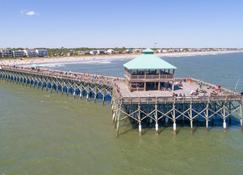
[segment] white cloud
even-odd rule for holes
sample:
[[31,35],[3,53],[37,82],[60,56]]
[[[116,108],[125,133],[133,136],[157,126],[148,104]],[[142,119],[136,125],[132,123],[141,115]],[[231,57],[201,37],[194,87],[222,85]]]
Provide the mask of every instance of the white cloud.
[[28,16],[35,16],[38,14],[33,10],[21,10],[21,12],[19,12],[23,15]]

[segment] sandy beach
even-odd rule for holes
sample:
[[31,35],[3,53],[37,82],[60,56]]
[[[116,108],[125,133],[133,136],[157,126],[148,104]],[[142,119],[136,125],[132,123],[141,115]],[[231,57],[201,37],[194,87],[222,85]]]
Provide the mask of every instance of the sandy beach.
[[[58,63],[67,64],[75,62],[90,61],[108,60],[121,59],[129,59],[136,58],[134,57],[141,55],[139,54],[121,54],[117,55],[101,55],[87,56],[67,57],[59,57],[39,58],[41,57],[34,58],[14,59],[4,59],[0,60],[0,65],[23,65],[42,64],[53,64]],[[179,57],[196,56],[213,55],[226,54],[243,52],[243,51],[213,51],[209,52],[195,52],[175,53],[157,53],[155,54],[161,57]]]

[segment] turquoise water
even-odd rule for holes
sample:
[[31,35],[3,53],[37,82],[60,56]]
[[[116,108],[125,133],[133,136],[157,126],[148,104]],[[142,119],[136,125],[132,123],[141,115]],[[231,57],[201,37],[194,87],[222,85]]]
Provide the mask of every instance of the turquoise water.
[[[219,127],[212,128],[208,131],[204,128],[197,128],[193,132],[188,128],[178,128],[178,135],[173,135],[171,128],[162,129],[160,134],[156,135],[152,129],[146,130],[144,135],[140,137],[137,130],[129,130],[116,139],[114,129],[112,124],[110,106],[88,102],[69,96],[52,93],[7,82],[0,80],[0,174],[11,175],[22,175],[85,174],[100,174],[105,175],[114,174],[129,175],[138,174],[142,175],[159,174],[214,174],[218,175],[225,174],[241,175],[243,171],[243,131],[237,127],[230,128],[226,131]],[[178,67],[177,76],[192,74],[198,78],[225,85],[233,89],[236,82],[243,74],[243,54],[230,54],[228,55],[176,58],[165,58]],[[58,69],[81,71],[89,69],[98,73],[121,75],[121,65],[125,60],[120,60],[105,64],[83,64],[67,65]],[[243,86],[240,79],[238,89]]]

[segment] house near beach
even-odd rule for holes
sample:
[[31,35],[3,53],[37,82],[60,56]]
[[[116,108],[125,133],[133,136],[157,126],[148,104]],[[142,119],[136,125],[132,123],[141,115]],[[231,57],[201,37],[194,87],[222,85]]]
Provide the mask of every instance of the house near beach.
[[112,49],[107,49],[106,52],[106,54],[113,54],[114,52],[114,50]]

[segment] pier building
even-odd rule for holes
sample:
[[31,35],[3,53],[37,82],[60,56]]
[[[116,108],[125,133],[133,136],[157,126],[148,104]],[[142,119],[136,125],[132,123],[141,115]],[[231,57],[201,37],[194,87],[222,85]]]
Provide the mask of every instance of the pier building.
[[158,56],[154,55],[154,51],[150,49],[145,49],[147,50],[144,50],[142,55],[132,60],[125,64],[124,65],[125,71],[125,75],[126,83],[130,91],[142,91],[163,90],[172,90],[174,89],[174,85],[173,81],[174,79],[174,75],[176,67],[158,57]]

